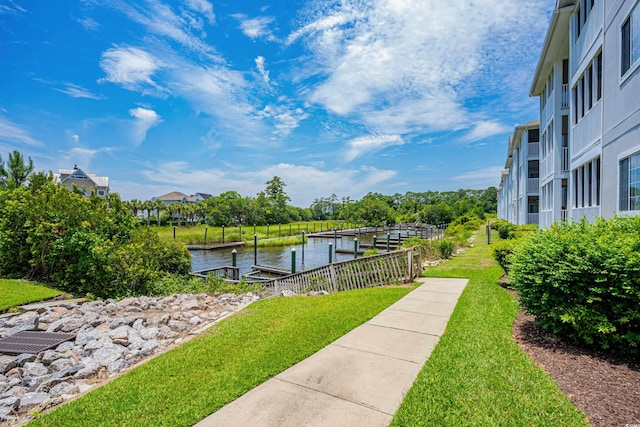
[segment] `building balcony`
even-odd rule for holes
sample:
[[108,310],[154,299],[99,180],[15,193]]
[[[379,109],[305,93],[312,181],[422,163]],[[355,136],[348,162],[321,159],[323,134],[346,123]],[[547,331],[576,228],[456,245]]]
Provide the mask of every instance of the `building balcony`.
[[563,84],[562,86],[562,90],[561,97],[562,95],[561,104],[561,108],[564,109],[568,109],[569,107],[569,99],[570,99],[569,95],[569,91],[568,84]]
[[527,151],[528,157],[538,157],[539,155],[539,143],[535,142],[531,143],[527,143]]
[[539,178],[528,178],[527,181],[527,192],[530,193],[539,193]]
[[539,224],[539,213],[528,213],[527,216],[527,224]]
[[568,147],[564,147],[562,148],[561,157],[562,155],[561,164],[561,171],[564,172],[568,172],[569,170],[570,161],[569,154],[569,149]]

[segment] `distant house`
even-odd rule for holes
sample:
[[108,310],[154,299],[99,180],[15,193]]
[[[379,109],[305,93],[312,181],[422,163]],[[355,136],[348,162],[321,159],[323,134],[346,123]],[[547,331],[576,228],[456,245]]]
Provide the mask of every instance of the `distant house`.
[[189,203],[193,203],[197,202],[196,197],[188,195],[178,191],[174,191],[161,196],[152,198],[153,201],[159,200],[165,203],[165,205],[170,205],[176,203],[180,203],[184,204]]
[[109,193],[109,177],[103,176],[98,176],[92,173],[87,173],[75,165],[73,169],[60,169],[54,176],[54,181],[61,184],[70,190],[73,190],[74,184],[80,189],[83,189],[86,196],[90,195],[92,191],[95,191],[98,196],[103,197],[107,196]]
[[196,200],[197,201],[207,200],[212,197],[214,197],[210,194],[197,192],[193,196]]

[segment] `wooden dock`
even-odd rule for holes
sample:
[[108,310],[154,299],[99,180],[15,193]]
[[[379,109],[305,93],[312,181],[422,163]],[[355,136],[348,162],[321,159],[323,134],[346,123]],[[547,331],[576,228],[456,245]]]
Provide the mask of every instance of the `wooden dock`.
[[217,243],[209,245],[187,245],[187,250],[212,250],[228,248],[240,247],[245,245],[244,241],[240,242]]

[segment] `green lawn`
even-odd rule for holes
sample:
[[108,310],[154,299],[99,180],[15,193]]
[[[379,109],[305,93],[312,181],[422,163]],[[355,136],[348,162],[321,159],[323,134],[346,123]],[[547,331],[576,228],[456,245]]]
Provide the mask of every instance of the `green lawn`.
[[352,329],[363,323],[411,291],[414,287],[394,287],[390,288],[373,288],[316,297],[277,298],[258,301],[237,315],[223,321],[194,340],[139,367],[96,390],[36,420],[30,426],[190,426],[256,386],[312,354]]
[[24,280],[0,279],[0,312],[4,312],[10,308],[28,303],[40,301],[54,297],[61,294],[61,291],[32,283]]
[[496,283],[503,272],[491,258],[490,247],[478,239],[478,246],[439,266],[428,270],[429,277],[461,277],[471,279],[457,305],[444,334],[394,417],[392,426],[585,426],[584,417],[558,388],[549,375],[537,367],[512,339],[512,326],[519,309],[514,297]]
[[[225,227],[224,232],[224,242],[233,242],[243,240],[252,245],[254,233],[258,235],[259,240],[272,239],[282,237],[299,235],[303,232],[308,233],[331,230],[334,228],[338,229],[352,227],[354,224],[348,224],[341,221],[319,221],[299,222],[288,224],[253,227],[254,226],[230,227]],[[194,226],[187,226],[175,227],[175,240],[187,244],[204,244],[206,230],[206,243],[213,243],[222,242],[222,227],[215,227],[198,224]],[[164,226],[158,227],[152,224],[151,228],[157,232],[163,240],[174,240],[174,226]]]

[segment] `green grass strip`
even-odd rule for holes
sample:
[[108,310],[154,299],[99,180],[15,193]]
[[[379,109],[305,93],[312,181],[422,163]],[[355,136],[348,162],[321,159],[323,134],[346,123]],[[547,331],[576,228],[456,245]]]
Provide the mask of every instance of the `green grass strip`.
[[392,426],[585,426],[584,417],[554,383],[550,376],[536,366],[512,339],[513,322],[518,312],[518,306],[513,296],[496,284],[502,271],[491,257],[490,247],[482,242],[477,246],[438,267],[427,270],[430,277],[454,277],[469,278],[470,282],[461,296],[446,330],[393,419]]
[[61,291],[26,281],[25,280],[0,279],[0,312],[3,312],[13,307],[52,298],[62,293]]
[[319,350],[347,332],[363,323],[411,291],[413,287],[394,287],[350,291],[316,297],[275,298],[256,302],[238,314],[223,321],[192,341],[137,368],[96,390],[36,420],[30,426],[190,426],[258,385]]

